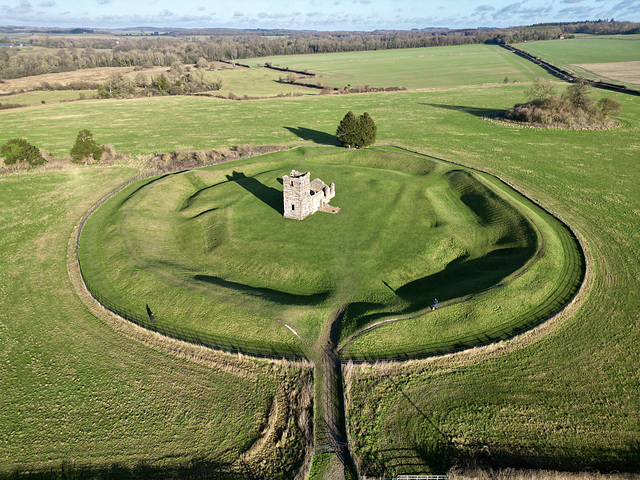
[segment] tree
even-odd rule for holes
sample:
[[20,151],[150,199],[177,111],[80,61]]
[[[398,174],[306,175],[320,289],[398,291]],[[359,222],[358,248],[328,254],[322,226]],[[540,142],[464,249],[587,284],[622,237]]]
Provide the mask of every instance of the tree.
[[358,118],[358,134],[356,140],[356,144],[357,148],[363,148],[373,144],[375,142],[377,131],[377,127],[374,121],[370,115],[366,112]]
[[336,135],[341,145],[345,147],[350,148],[355,145],[355,141],[357,136],[358,126],[358,120],[355,116],[352,111],[349,111],[342,120],[337,128]]
[[589,95],[591,86],[583,80],[577,80],[576,82],[568,86],[563,97],[576,108],[586,111],[590,111],[593,101]]
[[14,138],[6,142],[0,149],[0,156],[4,157],[4,161],[5,165],[10,165],[22,161],[26,161],[32,166],[40,165],[45,163],[45,160],[38,148],[28,143],[25,139],[19,138]]
[[71,157],[75,163],[80,163],[92,159],[98,162],[104,150],[104,147],[95,141],[92,134],[89,130],[81,130],[79,132],[74,145],[71,150]]
[[99,90],[98,96],[101,98],[123,98],[133,93],[132,85],[128,78],[124,77],[121,73],[117,73],[111,75]]
[[551,82],[547,80],[537,78],[526,91],[526,96],[529,101],[542,101],[546,99],[555,95],[555,89]]

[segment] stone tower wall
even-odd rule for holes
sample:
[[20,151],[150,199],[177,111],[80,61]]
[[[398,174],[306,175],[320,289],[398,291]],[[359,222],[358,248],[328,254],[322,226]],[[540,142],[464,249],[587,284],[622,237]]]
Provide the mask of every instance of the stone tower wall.
[[284,217],[301,220],[313,213],[311,201],[309,194],[310,190],[310,172],[303,174],[292,170],[291,176],[283,176],[283,189]]

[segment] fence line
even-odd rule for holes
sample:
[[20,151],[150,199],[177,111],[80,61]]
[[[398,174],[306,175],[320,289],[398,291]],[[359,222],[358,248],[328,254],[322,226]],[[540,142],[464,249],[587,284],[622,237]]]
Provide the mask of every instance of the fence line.
[[447,475],[399,475],[394,479],[397,480],[447,480]]

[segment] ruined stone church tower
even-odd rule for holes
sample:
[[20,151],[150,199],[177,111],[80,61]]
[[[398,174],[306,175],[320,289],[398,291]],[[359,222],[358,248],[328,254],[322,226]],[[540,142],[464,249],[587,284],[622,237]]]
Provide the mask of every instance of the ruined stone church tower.
[[285,175],[283,178],[283,191],[284,217],[301,220],[319,210],[326,211],[330,213],[336,213],[340,209],[327,204],[335,195],[335,184],[333,183],[329,186],[319,179],[310,180],[310,172],[302,173],[292,169],[290,176]]

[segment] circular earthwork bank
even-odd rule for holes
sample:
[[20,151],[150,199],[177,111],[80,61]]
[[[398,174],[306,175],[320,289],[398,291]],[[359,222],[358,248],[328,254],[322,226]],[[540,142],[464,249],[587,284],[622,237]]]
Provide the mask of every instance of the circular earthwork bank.
[[[169,336],[229,351],[277,357],[304,357],[319,339],[323,328],[339,309],[344,311],[337,340],[344,358],[360,359],[413,357],[440,354],[508,338],[542,321],[566,304],[577,291],[584,275],[584,262],[579,243],[564,224],[492,176],[391,147],[351,151],[329,147],[307,147],[136,181],[113,196],[90,216],[79,239],[79,258],[82,274],[89,291],[107,308],[136,323]],[[300,221],[283,217],[283,178],[294,170],[306,172],[328,184],[335,183],[335,195],[330,204],[341,209],[337,214],[318,212]]]

